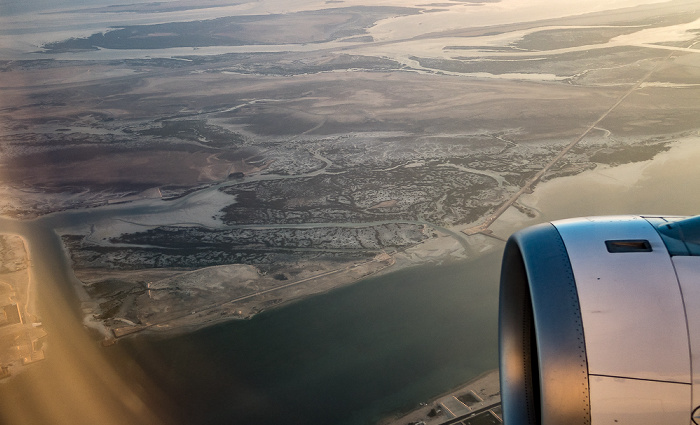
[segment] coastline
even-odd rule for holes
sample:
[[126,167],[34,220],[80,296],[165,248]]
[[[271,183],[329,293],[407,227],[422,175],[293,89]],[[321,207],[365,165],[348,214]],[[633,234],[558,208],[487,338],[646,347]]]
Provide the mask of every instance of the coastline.
[[[96,302],[92,302],[92,308],[86,309],[85,323],[98,330],[105,338],[104,344],[109,345],[117,339],[142,332],[165,333],[173,335],[195,331],[224,322],[235,320],[248,320],[265,311],[288,305],[315,295],[321,294],[354,284],[371,277],[376,277],[425,264],[440,264],[474,258],[466,254],[463,242],[457,241],[454,236],[443,234],[441,236],[391,254],[382,253],[370,260],[358,263],[350,263],[339,268],[322,267],[319,263],[310,263],[303,266],[313,269],[322,268],[323,272],[305,277],[301,279],[237,297],[215,300],[210,298],[211,303],[200,306],[195,309],[184,310],[171,316],[163,318],[154,323],[139,325],[123,326],[110,327],[95,318],[102,313]],[[160,281],[185,275],[192,275],[214,269],[241,268],[254,267],[243,265],[221,265],[192,270],[161,271],[167,276]],[[82,291],[102,273],[98,271],[77,273],[76,279],[77,291]],[[477,256],[490,251],[494,246],[484,237]],[[120,275],[113,272],[109,276]],[[222,294],[215,294],[217,299]]]
[[[52,8],[32,3],[12,5],[0,38],[2,80],[0,226],[0,422],[23,424],[57,423],[158,424],[222,423],[331,425],[460,425],[501,423],[498,360],[499,277],[503,248],[509,235],[527,226],[571,217],[626,214],[699,215],[700,201],[691,188],[700,186],[700,9],[690,0],[623,0],[608,4],[565,1],[545,9],[516,0],[466,0],[429,4],[389,0],[376,4],[353,0],[291,4],[285,1],[195,4],[190,2],[98,5],[77,6],[74,0]],[[11,233],[15,252],[24,251],[24,269],[3,272],[5,241]],[[25,296],[6,295],[9,288],[24,288]],[[13,303],[21,324],[1,322],[14,314]],[[7,347],[15,351],[8,369]]]
[[[658,198],[668,197],[668,185],[679,187],[693,183],[700,184],[700,176],[692,174],[700,158],[700,134],[691,134],[672,143],[669,150],[655,155],[652,159],[613,166],[600,164],[596,168],[571,176],[560,177],[540,182],[532,192],[522,196],[518,202],[537,214],[533,217],[529,217],[513,205],[492,226],[493,232],[504,237],[524,227],[547,221],[569,218],[576,216],[642,214],[689,215],[700,211],[700,199],[690,196],[673,198],[673,202],[659,202]],[[498,370],[483,372],[462,386],[452,389],[433,397],[426,403],[407,413],[403,412],[385,417],[376,425],[403,425],[423,422],[427,425],[443,423],[447,419],[427,416],[442,398],[454,396],[485,375],[494,374],[498,377]],[[597,206],[587,201],[601,197],[608,201]],[[471,237],[487,237],[482,234]],[[693,177],[689,183],[688,176]]]
[[[491,395],[486,404],[500,405],[500,393],[497,397],[493,395],[494,387],[498,389],[499,369],[492,369],[482,373],[465,383],[453,388],[433,397],[426,402],[420,403],[420,407],[407,413],[400,413],[388,416],[380,420],[376,425],[400,425],[413,424],[422,422],[426,425],[436,425],[442,423],[455,417],[446,417],[444,410],[441,406],[452,399],[456,399],[462,395],[472,392],[478,395],[479,393]],[[470,406],[468,410],[475,410],[484,406],[483,399],[480,403]],[[431,416],[431,411],[440,409],[442,413]]]
[[[568,203],[566,199],[556,198],[559,192],[553,191],[552,186],[559,190],[571,192],[571,187],[581,187],[600,177],[602,171],[607,176],[619,177],[614,174],[615,170],[625,173],[632,180],[622,180],[616,183],[621,189],[644,190],[644,182],[649,183],[653,177],[651,173],[667,168],[675,169],[681,174],[692,168],[695,160],[700,159],[700,150],[694,142],[698,138],[694,136],[686,141],[676,142],[668,152],[658,155],[651,160],[620,167],[603,166],[586,174],[568,177],[560,177],[540,183],[532,194],[527,195],[521,202],[539,211],[536,217],[529,217],[515,208],[510,208],[494,225],[493,230],[495,234],[504,236],[522,226],[564,217],[565,216],[595,214],[601,212],[596,210],[576,211],[577,205]],[[434,257],[436,247],[428,245],[411,248],[416,251],[420,251],[432,260],[425,263],[437,264],[441,261],[461,260],[460,256]],[[476,252],[477,243],[496,247],[503,242],[485,235],[478,234],[470,237],[470,240],[477,241],[473,244]],[[415,265],[406,260],[378,272],[375,276],[386,274]],[[621,197],[616,204],[606,206],[610,208],[618,208],[611,213],[633,213],[632,205],[619,205]],[[460,253],[464,247],[456,243],[452,237],[445,237],[443,241],[445,246],[452,246],[455,253]],[[195,325],[181,328],[181,333],[187,333],[206,327]],[[689,168],[679,167],[674,161],[686,161]],[[690,202],[679,206],[679,208],[695,208]],[[628,172],[627,168],[636,170],[635,173]],[[693,154],[689,156],[688,149],[692,149]],[[602,185],[601,188],[609,188],[609,185]],[[695,200],[695,205],[699,204],[700,200]],[[439,395],[430,399],[440,399]],[[406,418],[405,414],[397,419]],[[31,258],[36,253],[29,253]],[[222,321],[230,320],[225,317]],[[602,196],[600,192],[596,196]],[[611,180],[606,177],[605,181]]]
[[[305,275],[300,279],[236,297],[229,296],[225,287],[220,292],[204,295],[210,302],[165,315],[153,322],[140,325],[130,324],[125,320],[121,321],[127,325],[108,326],[96,319],[102,312],[93,301],[93,308],[86,310],[86,323],[92,323],[105,338],[103,344],[110,345],[120,338],[134,335],[142,332],[165,333],[173,335],[196,331],[217,324],[233,320],[248,320],[260,313],[296,302],[312,296],[336,290],[371,277],[375,277],[426,264],[443,264],[477,258],[496,248],[502,242],[482,235],[472,237],[472,242],[468,241],[454,230],[448,229],[451,235],[437,230],[439,236],[391,254],[384,252],[367,261],[348,263],[338,268],[316,262],[299,265],[300,268],[308,268],[321,271]],[[235,264],[209,267],[192,270],[173,270],[171,276],[163,278],[160,283],[187,275],[195,275],[216,269],[243,268],[255,268],[247,265]],[[96,281],[101,272],[97,270],[76,274],[76,284],[80,286],[77,290],[84,292],[85,287]],[[258,274],[257,281],[270,278]],[[159,282],[154,282],[151,287],[156,288]]]
[[[117,279],[137,280],[142,272],[99,269],[78,270],[72,262],[69,249],[63,244],[63,251],[73,273],[73,282],[76,295],[81,302],[85,325],[98,331],[109,345],[115,339],[143,331],[177,333],[188,332],[230,320],[250,319],[256,314],[314,295],[352,284],[371,276],[378,276],[422,264],[448,262],[476,258],[499,247],[512,232],[528,225],[553,219],[542,212],[549,207],[542,205],[542,198],[560,198],[559,194],[547,194],[551,189],[566,192],[570,179],[585,179],[590,182],[616,181],[626,187],[643,178],[645,169],[655,161],[676,157],[675,152],[695,146],[698,136],[691,135],[672,142],[670,151],[656,154],[651,160],[614,166],[599,164],[596,168],[571,176],[555,177],[537,183],[532,193],[523,193],[513,205],[509,206],[487,231],[468,235],[464,230],[481,226],[488,214],[471,224],[455,226],[445,229],[425,225],[425,230],[436,235],[410,247],[390,253],[384,252],[367,261],[345,263],[339,267],[329,263],[299,263],[293,273],[299,273],[295,279],[277,281],[257,271],[257,275],[251,276],[250,269],[245,285],[254,289],[230,287],[228,281],[237,274],[236,270],[255,267],[242,265],[218,266],[182,270],[148,269],[163,274],[139,295],[143,300],[145,291],[150,299],[158,286],[167,287],[170,282],[189,274],[193,281],[217,268],[231,273],[216,277],[218,283],[208,283],[212,290],[199,294],[204,301],[188,305],[185,310],[176,307],[181,300],[163,298],[159,306],[143,307],[142,311],[150,311],[154,319],[140,323],[132,317],[117,317],[110,324],[100,318],[106,313],[99,303],[100,298],[88,293],[90,287],[104,275]],[[598,213],[581,208],[581,215]],[[306,267],[315,271],[304,273]]]
[[32,270],[27,239],[21,235],[13,232],[3,231],[0,235],[0,307],[3,311],[0,322],[0,381],[23,373],[28,365],[43,360],[45,356],[43,344],[47,335],[40,317],[40,312],[36,306],[37,297],[36,282]]

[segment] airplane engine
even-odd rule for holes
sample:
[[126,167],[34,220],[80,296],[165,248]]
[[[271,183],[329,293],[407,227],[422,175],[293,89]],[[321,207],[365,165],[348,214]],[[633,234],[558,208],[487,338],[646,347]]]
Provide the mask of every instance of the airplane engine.
[[667,425],[700,423],[700,280],[700,217],[616,216],[572,219],[538,225],[520,231],[511,236],[505,248],[500,281],[499,358],[502,405],[505,425]]

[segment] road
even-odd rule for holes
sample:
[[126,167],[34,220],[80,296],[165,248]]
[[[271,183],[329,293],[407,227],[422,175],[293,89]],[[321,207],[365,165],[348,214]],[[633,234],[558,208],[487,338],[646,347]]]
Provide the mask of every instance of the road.
[[[123,330],[115,329],[114,332],[116,338],[136,333],[154,327],[163,325],[189,316],[194,314],[198,314],[218,308],[224,305],[241,301],[301,284],[302,283],[342,272],[349,271],[370,263],[385,261],[392,257],[385,258],[377,256],[371,260],[332,270],[315,275],[289,283],[278,286],[220,302],[195,310],[188,310],[180,315],[146,325],[142,326],[137,326]],[[393,258],[392,260],[388,266],[393,264]]]
[[676,53],[672,52],[658,63],[633,86],[626,92],[608,109],[576,139],[569,144],[561,151],[549,162],[518,191],[514,194],[479,225],[461,231],[469,236],[474,234],[486,232],[492,224],[526,192],[531,192],[538,181],[561,159],[593,130],[631,94],[635,91],[655,72]]

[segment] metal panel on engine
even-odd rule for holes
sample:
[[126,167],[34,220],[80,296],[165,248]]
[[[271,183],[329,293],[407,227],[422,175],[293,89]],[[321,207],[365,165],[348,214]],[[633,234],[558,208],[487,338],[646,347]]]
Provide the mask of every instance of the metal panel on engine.
[[691,394],[691,385],[674,383],[594,376],[590,376],[591,402],[591,425],[666,425],[689,424],[689,406]]
[[[570,259],[578,291],[587,351],[589,374],[596,375],[686,383],[690,383],[690,364],[688,338],[683,303],[672,262],[664,244],[654,227],[641,217],[626,216],[622,217],[603,217],[558,221],[553,223],[562,237]],[[629,245],[632,249],[614,250],[605,241],[615,241],[620,246]]]
[[692,383],[694,388],[692,405],[695,407],[700,406],[700,257],[694,256],[675,256],[672,260],[674,264],[684,299],[687,318],[688,332],[690,340],[690,344],[692,367],[693,374],[692,379]]

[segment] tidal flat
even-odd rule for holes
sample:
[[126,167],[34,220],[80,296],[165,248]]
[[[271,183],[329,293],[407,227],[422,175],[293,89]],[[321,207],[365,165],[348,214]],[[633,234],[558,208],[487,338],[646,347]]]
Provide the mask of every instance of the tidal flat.
[[[113,212],[103,218],[59,229],[76,271],[96,304],[85,313],[112,328],[150,328],[187,299],[197,299],[195,311],[221,304],[186,286],[161,286],[158,297],[170,300],[171,307],[137,306],[153,282],[135,271],[142,269],[168,270],[168,276],[196,276],[195,270],[230,265],[252,267],[258,275],[254,285],[231,278],[225,286],[247,289],[251,298],[279,286],[283,294],[294,280],[310,278],[298,270],[317,270],[319,289],[325,273],[357,270],[348,281],[408,262],[473,256],[462,230],[474,228],[546,169],[538,181],[576,174],[606,164],[646,160],[697,129],[699,61],[691,49],[699,39],[693,29],[700,13],[681,0],[662,6],[645,5],[618,13],[595,13],[521,23],[426,32],[412,39],[381,39],[375,32],[387,22],[443,13],[414,7],[345,7],[167,23],[158,22],[46,42],[22,60],[3,60],[2,169],[0,212],[20,220],[84,208]],[[214,309],[217,320],[240,317],[298,296],[286,295],[266,299],[254,309],[233,301],[227,310]],[[290,31],[299,26],[308,27],[303,39],[274,39],[267,28],[281,25]],[[153,56],[124,59],[102,57],[103,52],[151,52]],[[212,54],[207,47],[247,47],[248,52]],[[184,46],[184,39],[197,48],[186,55],[161,54]],[[420,245],[442,248],[415,257]],[[567,148],[567,155],[550,167],[549,161]],[[290,48],[306,43],[303,53],[281,47],[283,42]],[[242,295],[235,291],[219,298],[233,300]],[[100,13],[123,13],[109,7]],[[203,38],[187,37],[195,29]]]
[[[481,266],[459,267],[495,254],[508,234],[526,224],[555,217],[537,190],[560,182],[572,206],[569,215],[641,212],[583,197],[594,184],[572,190],[571,179],[654,162],[697,137],[700,106],[700,12],[693,1],[625,2],[615,11],[572,1],[538,12],[515,1],[429,5],[390,1],[371,7],[358,0],[341,3],[275,1],[223,3],[216,0],[194,7],[188,2],[85,7],[65,6],[38,14],[17,10],[0,22],[0,98],[0,215],[29,232],[47,231],[63,278],[43,274],[45,292],[54,283],[73,296],[66,304],[80,319],[74,323],[99,331],[89,337],[134,348],[126,369],[149,363],[138,351],[153,342],[220,335],[281,315],[314,308],[314,300],[354,293],[363,303],[362,289],[416,266],[436,275],[447,266],[476,277]],[[455,363],[446,356],[447,368],[425,361],[415,383],[389,384],[365,409],[349,403],[331,415],[339,423],[362,423],[453,387],[494,366],[492,349],[481,357]],[[408,309],[389,317],[395,350],[380,354],[395,359],[408,345],[427,358],[434,347],[417,348],[430,337],[429,327],[419,336],[398,328]],[[277,380],[258,385],[249,374],[244,382],[260,390],[244,394],[271,401]],[[336,376],[328,369],[312,371],[320,389]],[[341,302],[352,321],[361,319],[362,307]],[[477,317],[485,330],[493,329],[492,309]],[[283,385],[290,390],[299,382],[292,372]],[[422,319],[440,311],[438,307],[413,314]],[[413,282],[416,295],[432,284]],[[54,347],[69,354],[69,344],[56,342]],[[339,373],[353,377],[354,363]],[[491,270],[476,281],[492,282]],[[61,326],[48,324],[52,334],[60,334]],[[459,287],[457,276],[445,288]],[[293,412],[291,401],[280,411]],[[222,387],[221,398],[234,391]],[[300,353],[291,341],[288,352]]]

